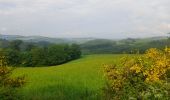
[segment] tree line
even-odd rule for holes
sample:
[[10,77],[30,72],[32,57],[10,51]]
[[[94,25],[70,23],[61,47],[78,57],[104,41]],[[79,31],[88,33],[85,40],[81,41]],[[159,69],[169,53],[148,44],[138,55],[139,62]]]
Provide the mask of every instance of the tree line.
[[120,41],[116,42],[118,41],[101,40],[93,40],[88,42],[84,44],[81,44],[82,53],[85,54],[119,54],[126,53],[131,54],[139,52],[140,53],[144,53],[147,49],[152,48],[164,49],[166,46],[170,47],[170,38],[166,39],[158,40],[144,41],[140,42],[140,40],[130,39],[128,39]]
[[[80,58],[81,54],[81,51],[79,45],[75,44],[67,45],[69,44],[52,44],[44,41],[37,43],[30,43],[24,42],[20,40],[6,41],[8,40],[1,40],[0,45],[1,46],[0,53],[7,57],[7,61],[10,66],[24,66],[28,67],[41,66],[50,66],[62,64],[72,60]],[[4,45],[5,44],[7,45]]]

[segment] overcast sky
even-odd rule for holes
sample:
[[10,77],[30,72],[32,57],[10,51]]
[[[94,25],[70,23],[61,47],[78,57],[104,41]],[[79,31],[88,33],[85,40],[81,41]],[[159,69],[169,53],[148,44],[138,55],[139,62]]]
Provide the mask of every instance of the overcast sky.
[[163,36],[170,32],[170,0],[0,0],[0,34],[8,34],[15,35],[13,34],[22,35],[37,35],[53,37],[87,37],[110,38],[114,38],[137,37]]

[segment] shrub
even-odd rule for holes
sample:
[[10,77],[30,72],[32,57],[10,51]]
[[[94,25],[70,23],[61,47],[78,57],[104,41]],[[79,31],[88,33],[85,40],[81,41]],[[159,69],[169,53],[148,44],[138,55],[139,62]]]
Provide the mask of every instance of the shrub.
[[8,65],[5,59],[7,58],[1,54],[3,53],[1,53],[0,58],[0,100],[18,100],[19,98],[17,96],[16,92],[17,88],[18,88],[24,85],[25,82],[25,78],[23,76],[21,77],[12,78],[11,76],[13,69],[8,67]]
[[132,58],[126,57],[122,58],[121,64],[113,65],[104,65],[105,70],[104,68],[105,75],[107,79],[107,84],[104,92],[107,99],[112,100],[123,100],[135,99],[142,100],[155,100],[161,99],[159,100],[166,99],[164,100],[169,99],[168,96],[168,85],[166,72],[170,69],[170,48],[165,48],[165,50],[159,50],[154,48],[150,48],[152,49],[147,50],[145,54],[141,56],[137,56]]

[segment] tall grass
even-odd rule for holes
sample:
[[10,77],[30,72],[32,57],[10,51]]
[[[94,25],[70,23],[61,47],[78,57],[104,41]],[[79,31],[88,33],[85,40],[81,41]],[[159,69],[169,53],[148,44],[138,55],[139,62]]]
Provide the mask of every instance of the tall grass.
[[23,96],[23,100],[98,100],[102,99],[102,89],[104,86],[104,79],[102,71],[102,64],[116,63],[123,55],[88,55],[90,56],[85,56],[78,60],[73,61],[63,65],[48,67],[32,67],[24,68],[26,67],[16,69],[15,74],[16,75],[25,75],[27,79],[27,83],[26,86],[19,91],[22,96]]

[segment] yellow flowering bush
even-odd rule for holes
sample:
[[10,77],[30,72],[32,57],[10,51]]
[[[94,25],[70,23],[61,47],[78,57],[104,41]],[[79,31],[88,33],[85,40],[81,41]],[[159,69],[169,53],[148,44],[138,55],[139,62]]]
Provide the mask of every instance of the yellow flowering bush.
[[127,100],[131,99],[146,100],[153,100],[157,99],[164,100],[170,99],[169,97],[168,99],[168,90],[167,88],[168,84],[167,77],[167,73],[170,68],[170,48],[165,47],[165,50],[159,50],[155,48],[152,48],[146,51],[144,55],[140,55],[132,57],[124,57],[121,62],[120,64],[114,65],[104,65],[104,69],[105,75],[107,79],[107,86],[105,89],[105,93],[107,93],[107,98],[110,100]]
[[16,89],[24,85],[25,83],[25,78],[23,76],[21,77],[12,78],[11,76],[12,72],[13,69],[9,67],[8,66],[8,65],[5,59],[6,59],[6,57],[2,55],[4,54],[0,52],[0,100],[16,100],[20,99],[16,96]]

